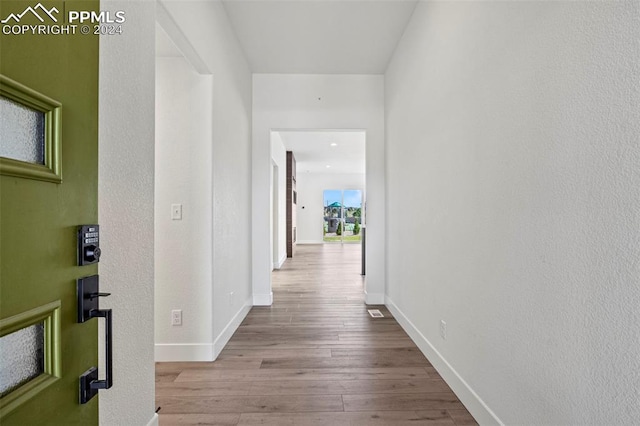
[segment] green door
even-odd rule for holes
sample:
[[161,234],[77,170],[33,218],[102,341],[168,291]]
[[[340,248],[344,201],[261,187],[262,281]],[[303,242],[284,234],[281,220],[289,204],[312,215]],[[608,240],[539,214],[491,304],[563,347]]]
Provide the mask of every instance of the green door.
[[[98,363],[98,319],[78,324],[76,279],[99,273],[97,264],[77,266],[77,226],[98,223],[97,194],[98,180],[98,36],[82,33],[80,27],[64,29],[69,10],[99,10],[99,2],[2,1],[0,5],[1,34],[0,39],[0,122],[0,356],[0,422],[1,426],[20,425],[92,425],[98,423],[98,397],[85,404],[79,404],[79,376]],[[39,26],[32,31],[28,25]]]

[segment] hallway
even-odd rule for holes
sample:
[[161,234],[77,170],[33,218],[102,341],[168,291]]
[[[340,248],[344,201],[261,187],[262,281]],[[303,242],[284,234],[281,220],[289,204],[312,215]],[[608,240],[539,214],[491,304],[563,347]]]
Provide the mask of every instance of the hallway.
[[363,281],[360,272],[360,245],[335,245],[298,245],[295,257],[286,261],[282,269],[273,273],[274,306],[253,308],[216,361],[212,363],[156,363],[156,405],[161,407],[159,424],[271,425],[471,425],[476,423],[439,375],[383,306],[378,307],[386,318],[371,319],[364,304]]

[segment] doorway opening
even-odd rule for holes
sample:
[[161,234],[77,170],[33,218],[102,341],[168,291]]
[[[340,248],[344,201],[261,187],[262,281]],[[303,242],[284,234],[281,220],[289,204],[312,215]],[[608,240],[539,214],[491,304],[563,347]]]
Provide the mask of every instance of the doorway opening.
[[[271,130],[271,152],[273,164],[279,166],[280,179],[279,186],[284,193],[289,190],[284,188],[289,180],[295,185],[290,197],[281,192],[278,200],[272,195],[272,203],[279,203],[278,213],[280,220],[271,219],[271,238],[282,240],[279,246],[274,240],[272,245],[274,252],[277,246],[283,254],[287,237],[286,228],[291,226],[295,245],[322,244],[326,242],[352,243],[360,243],[365,217],[364,207],[366,196],[366,132],[362,130],[287,130]],[[290,219],[286,217],[287,205],[290,201],[293,212]],[[331,202],[327,203],[324,196],[331,189]],[[295,170],[287,170],[287,164],[295,164]],[[287,163],[288,155],[296,161]],[[328,205],[334,202],[333,209],[327,209]],[[340,235],[336,234],[339,222],[340,226]],[[277,186],[275,180],[271,184],[272,188]],[[274,207],[271,214],[276,214]]]

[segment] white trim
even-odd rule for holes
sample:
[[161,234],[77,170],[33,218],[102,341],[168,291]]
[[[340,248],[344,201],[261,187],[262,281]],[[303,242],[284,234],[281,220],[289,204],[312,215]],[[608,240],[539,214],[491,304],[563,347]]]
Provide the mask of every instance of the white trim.
[[254,294],[253,297],[253,306],[271,306],[273,302],[273,292],[268,293],[270,294]]
[[304,240],[300,241],[297,241],[296,244],[305,245],[311,245],[324,244],[324,241],[320,240],[319,241],[313,240]]
[[147,426],[159,426],[159,417],[157,413],[154,413],[153,417],[151,419],[147,424]]
[[479,424],[484,425],[505,425],[462,377],[444,358],[431,343],[393,302],[387,295],[385,298],[387,307],[401,326],[419,348],[473,416]]
[[214,360],[214,348],[212,343],[185,343],[181,344],[155,344],[155,362],[181,362],[200,361],[209,362]]
[[250,298],[245,303],[229,322],[223,330],[213,342],[214,360],[218,357],[228,342],[240,325],[251,309],[252,307]]
[[186,60],[193,66],[197,73],[204,75],[208,75],[212,74],[208,67],[181,29],[175,21],[164,5],[165,0],[156,2],[156,21],[165,31],[171,40],[181,52]]
[[274,263],[273,268],[276,269],[280,269],[285,262],[287,258],[287,257],[286,253],[284,253],[280,260],[276,263]]
[[206,343],[162,344],[155,344],[155,362],[190,362],[194,361],[207,362],[215,361],[216,359],[251,309],[251,299],[248,299],[225,327],[212,344]]
[[[155,344],[155,358],[156,362],[188,361],[214,361],[223,349],[251,309],[251,299],[248,299],[216,339],[213,344]],[[158,426],[158,417],[156,413],[147,426]]]
[[365,296],[365,304],[370,305],[384,305],[385,303],[385,295],[380,293],[369,293],[365,290],[364,292]]

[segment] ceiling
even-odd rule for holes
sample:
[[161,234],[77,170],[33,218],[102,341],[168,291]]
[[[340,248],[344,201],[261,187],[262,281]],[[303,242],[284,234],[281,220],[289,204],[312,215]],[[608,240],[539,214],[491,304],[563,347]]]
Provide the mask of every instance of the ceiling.
[[[364,131],[280,131],[279,134],[287,151],[294,151],[298,173],[365,173],[365,141],[366,135]],[[330,146],[333,142],[337,146]]]
[[417,4],[417,0],[290,0],[284,1],[262,0],[223,0],[225,9],[254,73],[347,74],[383,74]]
[[[229,18],[254,73],[313,74],[383,74],[417,4],[417,0],[287,0],[283,1],[265,0],[222,0]],[[365,173],[365,131],[281,131],[280,135],[287,150],[295,152],[299,173]],[[160,26],[156,25],[156,55],[162,57],[184,56]]]

